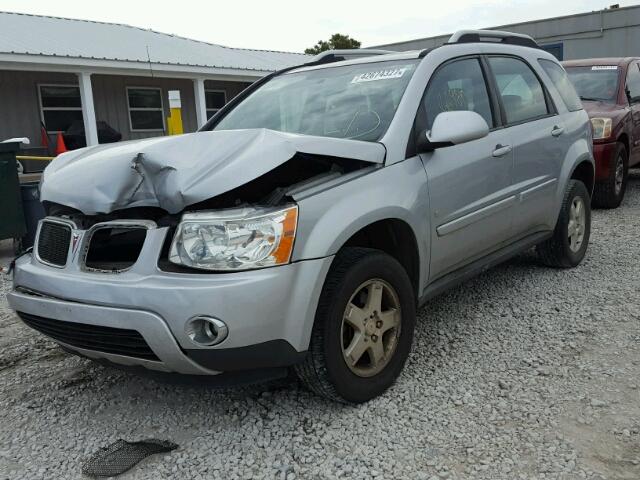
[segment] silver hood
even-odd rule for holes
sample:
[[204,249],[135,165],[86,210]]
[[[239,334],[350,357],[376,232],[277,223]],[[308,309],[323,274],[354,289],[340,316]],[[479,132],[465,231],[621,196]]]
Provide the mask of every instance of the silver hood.
[[347,158],[375,163],[383,163],[386,151],[383,144],[353,140],[290,134],[264,129],[198,132],[179,136],[161,137],[85,148],[60,155],[49,164],[44,172],[40,199],[74,208],[88,215],[111,212],[119,209],[142,206],[159,207],[171,213],[178,213],[190,205],[219,195],[242,185],[270,171],[300,153]]

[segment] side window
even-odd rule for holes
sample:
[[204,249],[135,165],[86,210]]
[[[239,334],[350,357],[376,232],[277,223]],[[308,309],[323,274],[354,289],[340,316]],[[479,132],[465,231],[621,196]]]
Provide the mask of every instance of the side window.
[[522,122],[543,116],[549,113],[543,88],[539,80],[529,66],[521,60],[509,57],[490,57],[489,62],[493,72],[506,115],[506,122],[510,124]]
[[83,119],[79,86],[75,85],[39,85],[40,100],[42,119],[48,133],[64,132],[72,125],[78,121],[81,125]]
[[423,99],[423,108],[426,113],[427,129],[431,128],[436,117],[440,113],[450,111],[471,110],[482,116],[490,127],[495,126],[492,114],[489,97],[483,73],[478,59],[465,59],[449,63],[442,67],[433,75]]
[[539,62],[541,66],[545,71],[558,91],[569,111],[577,111],[583,108],[581,101],[565,70],[559,65],[551,60],[539,59]]
[[636,102],[640,101],[640,71],[637,63],[633,63],[629,65],[627,77],[626,87],[628,91],[630,98],[632,102]]

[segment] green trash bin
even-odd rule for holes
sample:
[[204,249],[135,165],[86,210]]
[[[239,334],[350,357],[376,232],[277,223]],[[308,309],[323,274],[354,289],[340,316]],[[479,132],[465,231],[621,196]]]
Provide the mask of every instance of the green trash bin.
[[0,142],[0,240],[10,238],[21,239],[26,233],[26,225],[21,196],[19,179],[16,160],[16,152],[20,150],[21,141]]

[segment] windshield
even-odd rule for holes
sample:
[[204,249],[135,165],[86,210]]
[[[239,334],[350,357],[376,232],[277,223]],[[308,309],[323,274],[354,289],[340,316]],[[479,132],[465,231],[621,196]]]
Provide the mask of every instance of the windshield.
[[285,132],[330,137],[355,139],[367,141],[377,141],[386,131],[393,118],[408,83],[419,60],[404,60],[340,66],[288,73],[276,77],[261,86],[225,116],[213,129],[224,130],[264,128]]
[[619,71],[617,66],[585,66],[581,67],[567,67],[566,71],[578,94],[582,100],[603,101],[615,101],[617,95]]

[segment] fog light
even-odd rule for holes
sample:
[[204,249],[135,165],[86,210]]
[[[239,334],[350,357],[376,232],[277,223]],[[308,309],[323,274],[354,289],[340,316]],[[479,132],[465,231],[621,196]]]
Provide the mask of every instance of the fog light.
[[213,317],[202,316],[198,316],[189,320],[184,328],[187,335],[193,343],[199,346],[212,346],[220,343],[228,336],[228,328],[225,323],[218,319]]

